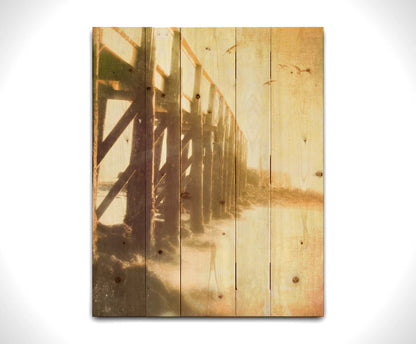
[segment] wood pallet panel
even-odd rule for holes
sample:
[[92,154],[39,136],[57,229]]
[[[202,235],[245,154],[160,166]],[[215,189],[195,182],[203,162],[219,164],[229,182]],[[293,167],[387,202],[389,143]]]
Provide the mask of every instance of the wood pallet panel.
[[93,316],[323,316],[323,30],[319,28],[136,28],[93,28]]

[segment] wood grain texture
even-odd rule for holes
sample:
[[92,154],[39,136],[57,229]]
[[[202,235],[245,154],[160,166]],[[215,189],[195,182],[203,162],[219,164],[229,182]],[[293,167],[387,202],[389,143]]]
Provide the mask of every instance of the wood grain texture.
[[[97,177],[94,229],[94,241],[96,245],[93,272],[93,314],[97,316],[146,316],[145,275],[145,266],[143,262],[145,255],[145,191],[141,197],[137,197],[128,191],[139,188],[145,190],[145,139],[144,114],[139,115],[139,109],[144,108],[145,90],[143,86],[145,81],[145,42],[140,41],[136,42],[126,40],[124,36],[124,28],[94,28],[95,38],[98,50],[96,81],[98,85],[93,96],[98,97],[98,106],[94,103],[99,125],[94,135],[100,138],[94,148],[94,162]],[[134,31],[140,36],[143,29],[137,27]],[[119,91],[123,93],[123,100],[118,95]],[[140,257],[136,261],[132,257]]]
[[[239,124],[245,128],[252,128],[246,132],[248,139],[248,145],[257,151],[262,162],[263,173],[265,182],[260,186],[268,197],[269,191],[269,184],[270,126],[270,88],[263,84],[270,79],[270,28],[237,28],[237,38],[236,57],[237,64],[236,119]],[[270,260],[270,214],[268,201],[263,207],[253,210],[244,210],[244,195],[240,193],[237,197],[237,205],[240,213],[236,219],[236,248],[237,276],[237,316],[270,316],[269,264]],[[236,177],[238,185],[244,177],[244,172],[242,163],[237,163]]]
[[[180,263],[179,240],[180,202],[179,198],[180,176],[180,127],[181,121],[180,98],[180,32],[174,34],[168,29],[156,28],[151,31],[148,27],[147,40],[148,44],[153,44],[154,66],[150,65],[148,69],[155,71],[147,79],[146,89],[154,90],[156,74],[163,75],[164,81],[155,91],[160,91],[161,96],[155,105],[156,99],[148,95],[149,99],[147,103],[147,118],[149,122],[147,129],[147,173],[146,181],[148,189],[147,193],[155,192],[155,185],[152,181],[156,171],[154,166],[156,166],[163,179],[163,185],[157,195],[163,199],[156,208],[156,200],[149,204],[147,214],[153,215],[153,222],[148,221],[146,225],[151,226],[148,235],[146,257],[147,283],[147,316],[180,316]],[[160,126],[163,131],[163,139],[159,140],[165,153],[162,157],[162,151],[158,151],[157,164],[155,164],[155,155],[154,144],[159,135]],[[164,114],[157,124],[155,119],[151,121],[156,106]],[[151,63],[153,54],[148,54]],[[160,165],[164,166],[159,170]],[[164,213],[164,218],[160,215]]]
[[[323,191],[322,175],[316,175],[317,171],[323,171],[323,32],[321,28],[273,28],[271,49],[272,53],[272,80],[276,80],[272,87],[272,188],[277,194],[285,192],[303,194],[313,192],[322,195]],[[272,202],[271,215],[271,241],[272,291],[271,314],[275,316],[323,316],[323,218],[322,203],[313,204],[305,202],[305,198],[300,197],[294,204]]]
[[[209,195],[203,200],[203,178],[212,174],[212,166],[208,162],[210,151],[206,146],[213,138],[208,127],[218,124],[218,114],[227,106],[223,100],[220,111],[220,95],[215,95],[211,82],[223,83],[222,88],[230,94],[231,101],[234,101],[235,87],[235,54],[225,54],[227,49],[235,43],[235,30],[231,28],[183,28],[182,37],[194,54],[190,54],[186,51],[182,53],[182,90],[191,97],[192,165],[190,175],[192,181],[190,189],[186,189],[186,176],[183,180],[181,192],[187,196],[182,198],[183,212],[181,219],[182,240],[181,251],[181,286],[182,316],[231,316],[235,314],[234,270],[235,266],[235,221],[230,221],[214,226],[210,224],[203,225],[203,213],[207,219],[211,217],[211,210],[203,208],[209,206]],[[234,125],[235,119],[228,107],[229,127],[224,139],[227,144],[228,159],[223,162],[230,165],[234,163],[235,149],[233,145]],[[224,185],[229,190],[228,211],[235,212],[235,196],[232,190],[235,173],[232,169]],[[212,192],[212,186],[205,184],[205,193]],[[218,99],[218,110],[214,108],[215,99]],[[186,209],[189,205],[191,213],[190,220]],[[187,135],[182,126],[182,136]],[[213,196],[213,202],[217,201],[218,197]],[[190,85],[193,84],[192,95]],[[225,202],[221,198],[220,205]],[[192,214],[199,217],[193,219]]]
[[93,316],[323,316],[323,29],[316,28],[131,28],[94,28],[93,40]]

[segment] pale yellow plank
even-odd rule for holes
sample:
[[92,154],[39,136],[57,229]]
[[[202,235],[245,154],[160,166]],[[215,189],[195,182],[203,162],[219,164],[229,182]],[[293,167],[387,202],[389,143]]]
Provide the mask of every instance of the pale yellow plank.
[[[269,197],[269,179],[270,171],[269,167],[270,143],[270,87],[268,83],[270,76],[270,28],[237,28],[237,35],[236,57],[237,65],[236,119],[240,127],[244,128],[248,143],[249,167],[263,177],[255,192],[261,193],[267,200]],[[236,312],[237,316],[270,316],[269,264],[270,260],[270,215],[268,202],[248,210],[245,201],[245,194],[239,194],[237,198],[237,206],[240,214],[236,219],[236,234],[237,287]],[[243,165],[237,163],[237,185],[243,176]]]
[[[192,165],[182,174],[181,191],[182,195],[181,216],[181,316],[235,316],[235,222],[233,216],[225,220],[212,219],[208,224],[202,225],[203,213],[207,221],[210,216],[210,210],[203,209],[203,203],[208,204],[203,194],[202,180],[198,181],[207,162],[201,166],[197,166],[203,160],[203,146],[199,139],[205,131],[201,130],[202,116],[207,116],[212,110],[212,125],[217,124],[218,111],[221,93],[224,97],[224,105],[229,125],[227,134],[229,174],[224,185],[229,189],[227,203],[227,214],[232,215],[235,209],[235,195],[232,191],[232,186],[235,182],[235,173],[233,169],[234,150],[233,137],[235,120],[230,108],[234,106],[235,94],[235,51],[231,49],[235,44],[235,28],[182,28],[182,53],[181,57],[182,77],[182,89],[186,100],[181,108],[191,112],[192,119],[190,128],[193,138],[186,148],[183,143],[182,150],[188,153],[182,153],[182,166],[184,171],[187,157],[192,157]],[[210,85],[214,83],[221,92],[213,98]],[[187,136],[186,124],[183,120],[182,129],[182,138]],[[195,179],[190,185],[186,183],[190,175]],[[226,200],[220,200],[221,204],[226,204]],[[194,213],[194,219],[189,213]]]
[[271,316],[323,316],[323,310],[323,122],[323,30],[319,28],[273,28],[271,38],[272,58],[272,129],[271,141],[272,191],[271,228]]

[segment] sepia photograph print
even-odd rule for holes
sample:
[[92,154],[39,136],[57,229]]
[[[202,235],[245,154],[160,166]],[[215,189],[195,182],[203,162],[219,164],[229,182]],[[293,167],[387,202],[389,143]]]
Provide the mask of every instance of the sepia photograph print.
[[93,31],[93,177],[92,310],[94,316],[249,317],[324,317],[323,234],[324,230],[323,93],[323,28],[313,27],[268,28],[264,27],[169,28],[95,27]]

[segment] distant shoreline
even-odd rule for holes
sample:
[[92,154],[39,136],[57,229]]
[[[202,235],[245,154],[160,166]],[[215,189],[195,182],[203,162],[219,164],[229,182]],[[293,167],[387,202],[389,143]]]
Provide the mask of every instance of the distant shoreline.
[[294,207],[292,206],[302,207],[323,208],[324,202],[324,194],[311,190],[302,190],[297,188],[293,188],[271,187],[270,190],[267,186],[259,187],[251,185],[247,185],[247,190],[243,196],[247,201],[253,205],[258,204],[268,205],[270,200],[272,205],[277,205],[287,207]]

